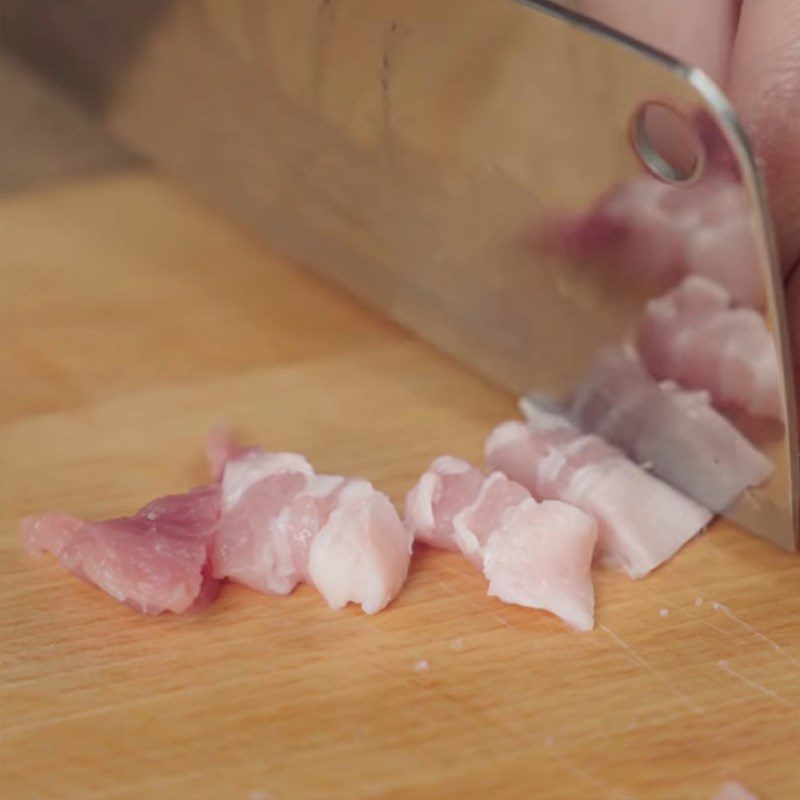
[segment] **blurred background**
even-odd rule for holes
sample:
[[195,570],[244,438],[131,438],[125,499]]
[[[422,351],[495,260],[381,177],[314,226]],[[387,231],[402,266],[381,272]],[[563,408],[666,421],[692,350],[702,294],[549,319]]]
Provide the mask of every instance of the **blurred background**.
[[[169,5],[161,0],[139,0],[135,3],[104,3],[93,0],[9,0],[0,6],[0,95],[2,99],[2,135],[0,139],[0,191],[11,192],[130,165],[137,161],[129,151],[113,139],[93,120],[92,113],[103,105],[103,77],[110,74],[97,61],[109,57],[110,49],[97,45],[106,39],[106,29],[113,19],[124,25],[140,25],[144,32],[147,21]],[[78,53],[91,54],[89,62],[78,58]],[[116,52],[112,58],[121,58],[123,54]]]

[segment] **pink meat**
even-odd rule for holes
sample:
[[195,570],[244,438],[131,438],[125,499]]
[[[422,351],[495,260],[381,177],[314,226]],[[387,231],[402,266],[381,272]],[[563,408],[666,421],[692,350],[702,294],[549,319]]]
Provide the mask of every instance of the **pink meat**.
[[773,470],[772,464],[733,424],[710,405],[708,392],[686,391],[669,381],[659,383],[650,375],[635,350],[629,346],[606,348],[598,356],[572,401],[569,417],[578,425],[603,437],[622,449],[637,462],[650,465],[652,472],[716,513],[729,508],[748,487],[761,484]]
[[452,522],[455,515],[475,499],[484,481],[484,474],[465,462],[448,456],[444,456],[435,460],[407,495],[405,505],[405,520],[417,539],[437,548],[458,551],[460,546],[456,540]]
[[709,522],[711,513],[646,472],[598,437],[585,435],[563,418],[532,405],[525,409],[530,423],[506,422],[496,428],[486,441],[486,456],[489,464],[523,485],[537,498],[561,500],[578,507],[596,519],[598,524],[598,558],[610,567],[624,571],[632,578],[642,577],[668,559]]
[[255,447],[243,449],[240,454],[226,462],[223,467],[221,479],[223,512],[232,509],[240,500],[249,488],[264,479],[276,476],[295,473],[309,477],[314,474],[313,466],[302,456],[294,453],[270,453]]
[[30,552],[50,551],[70,571],[138,611],[148,614],[158,614],[164,611],[180,613],[210,602],[216,594],[218,582],[209,575],[208,550],[219,520],[220,510],[220,492],[216,484],[197,488],[185,494],[163,497],[149,503],[133,516],[100,522],[91,522],[67,514],[48,514],[26,517],[21,522],[23,541]]
[[209,541],[215,530],[220,514],[220,489],[215,483],[197,487],[183,494],[170,495],[154,499],[141,508],[135,515],[156,522],[167,522],[181,527],[187,535]]
[[478,568],[482,568],[484,550],[507,510],[530,498],[530,494],[523,486],[510,480],[504,475],[495,472],[482,479],[482,485],[475,499],[468,505],[462,508],[453,518],[454,537],[460,549]]
[[376,613],[395,597],[407,576],[412,540],[389,500],[366,481],[315,474],[310,464],[300,455],[289,453],[270,453],[254,448],[242,449],[224,464],[221,479],[223,513],[213,547],[212,564],[217,577],[227,577],[264,593],[286,595],[302,580],[314,585],[331,607],[338,608],[351,601],[360,604],[366,613]]
[[59,513],[25,518],[21,524],[24,542],[31,551],[49,550],[72,572],[140,611],[154,615],[165,610],[180,612],[212,601],[222,578],[231,578],[266,593],[288,594],[300,580],[314,584],[333,608],[355,601],[369,614],[380,610],[397,594],[407,575],[412,541],[389,500],[364,480],[318,475],[304,457],[291,453],[269,453],[255,447],[239,447],[224,428],[211,432],[207,444],[207,454],[216,482],[184,494],[158,498],[131,517],[95,523]]
[[261,592],[279,595],[288,594],[302,578],[300,571],[296,568],[290,539],[285,529],[275,524],[287,505],[307,486],[307,476],[299,472],[283,472],[263,478],[249,485],[233,505],[222,502],[224,510],[212,552],[213,573],[219,578],[229,578]]
[[341,608],[349,602],[359,603],[365,613],[373,614],[385,607],[399,592],[406,578],[411,555],[412,537],[405,530],[394,507],[386,496],[376,490],[366,480],[348,480],[340,493],[337,501],[326,522],[311,541],[308,557],[308,572],[312,583],[332,608]]
[[551,611],[577,630],[591,630],[594,625],[593,613],[594,596],[590,572],[597,535],[597,526],[592,518],[575,507],[560,501],[546,501],[538,503],[530,497],[508,510],[502,518],[501,529],[487,541],[484,558],[484,573],[489,581],[488,594],[507,602]]
[[309,559],[311,544],[317,534],[326,523],[340,499],[343,488],[355,481],[338,476],[322,475],[315,475],[308,478],[305,487],[285,507],[276,521],[276,536],[283,539],[289,543],[295,569],[300,580],[311,583],[309,568]]
[[525,488],[497,472],[487,476],[465,462],[443,456],[434,461],[408,495],[406,523],[418,539],[445,549],[460,549],[489,580],[489,594],[507,602],[551,611],[579,631],[593,628],[594,599],[590,572],[592,553],[597,537],[596,524],[587,514],[560,502],[538,504]]
[[656,378],[676,380],[686,388],[707,389],[716,404],[737,406],[752,414],[782,419],[780,373],[776,351],[764,317],[760,312],[746,308],[732,308],[730,295],[718,284],[699,276],[689,276],[678,287],[647,304],[639,335],[639,347],[647,367]]

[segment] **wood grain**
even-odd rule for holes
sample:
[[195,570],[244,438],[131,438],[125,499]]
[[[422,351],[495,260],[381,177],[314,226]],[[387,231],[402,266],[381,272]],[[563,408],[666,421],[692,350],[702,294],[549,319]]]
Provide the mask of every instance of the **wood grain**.
[[153,496],[204,481],[201,439],[214,420],[227,417],[248,440],[305,452],[321,470],[367,475],[398,502],[430,457],[446,452],[477,460],[486,431],[513,411],[513,399],[277,256],[248,233],[155,176],[136,172],[3,200],[4,245],[2,367],[2,797],[161,799],[410,798],[710,798],[725,779],[738,779],[764,800],[800,798],[800,560],[720,523],[654,575],[638,583],[598,570],[598,628],[576,636],[547,614],[504,605],[485,596],[485,583],[465,559],[420,548],[407,587],[385,613],[369,618],[352,608],[333,613],[308,586],[281,600],[229,585],[215,606],[196,616],[145,619],[64,573],[51,559],[31,559],[20,547],[16,526],[20,514],[57,507],[94,518],[129,511]]

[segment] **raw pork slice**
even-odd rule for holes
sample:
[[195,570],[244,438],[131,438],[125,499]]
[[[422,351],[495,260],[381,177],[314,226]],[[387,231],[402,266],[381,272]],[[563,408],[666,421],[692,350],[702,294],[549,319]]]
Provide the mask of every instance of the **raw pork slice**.
[[446,455],[435,460],[407,495],[405,506],[405,519],[417,539],[437,548],[458,551],[460,547],[455,535],[452,519],[459,511],[472,503],[484,482],[484,475],[466,462]]
[[776,351],[764,317],[760,312],[747,308],[732,308],[730,296],[722,286],[702,276],[689,276],[676,288],[647,304],[639,335],[639,347],[645,363],[655,378],[675,380],[685,387],[708,390],[715,404],[737,406],[752,414],[781,420],[780,373]]
[[179,613],[209,603],[216,594],[218,583],[209,573],[208,550],[220,517],[220,491],[217,485],[196,488],[186,494],[163,497],[150,502],[132,517],[93,522],[64,514],[48,514],[25,517],[21,523],[23,540],[30,552],[50,551],[70,571],[138,611],[148,614],[158,614],[164,611]]
[[280,595],[288,594],[303,577],[295,565],[289,534],[276,521],[298,493],[307,487],[307,476],[299,472],[283,472],[257,481],[248,487],[233,504],[224,504],[224,510],[212,552],[213,573],[220,578],[229,578],[258,591]]
[[405,581],[410,559],[412,539],[402,525],[394,507],[386,496],[375,490],[367,480],[350,479],[341,490],[336,503],[325,523],[312,539],[308,554],[308,573],[311,581],[332,608],[340,608],[351,602],[360,604],[365,613],[372,614],[381,610],[396,596]]
[[725,511],[748,487],[761,484],[773,470],[772,464],[737,428],[710,405],[708,393],[700,391],[685,391],[669,380],[658,384],[649,374],[635,351],[629,346],[608,348],[599,355],[572,401],[570,416],[576,424],[605,438],[622,449],[637,462],[648,465],[655,474],[715,512]]
[[488,463],[528,489],[534,497],[566,501],[594,517],[598,524],[597,555],[602,562],[635,578],[642,577],[671,557],[709,521],[711,513],[646,472],[598,437],[585,435],[563,417],[529,404],[526,410],[529,422],[506,422],[496,428],[486,441],[486,455]]
[[590,573],[597,536],[597,525],[591,517],[568,503],[546,500],[540,504],[530,498],[508,510],[502,519],[502,528],[487,542],[484,558],[484,573],[489,581],[488,594],[506,602],[547,609],[578,630],[589,630],[593,628],[594,593]]
[[460,549],[489,580],[488,594],[506,602],[551,611],[577,630],[590,630],[593,626],[594,598],[590,570],[597,533],[595,520],[563,502],[537,503],[525,488],[497,471],[487,476],[465,462],[446,456],[435,460],[406,498],[406,523],[417,539],[444,549]]
[[331,607],[339,608],[350,602],[358,603],[366,613],[375,613],[389,603],[399,591],[408,573],[412,541],[390,501],[365,480],[315,474],[307,459],[292,453],[271,453],[255,448],[238,448],[215,434],[216,441],[207,448],[213,468],[220,452],[232,455],[221,467],[222,514],[212,553],[213,572],[218,578],[228,577],[266,594],[287,595],[302,580],[315,586]]

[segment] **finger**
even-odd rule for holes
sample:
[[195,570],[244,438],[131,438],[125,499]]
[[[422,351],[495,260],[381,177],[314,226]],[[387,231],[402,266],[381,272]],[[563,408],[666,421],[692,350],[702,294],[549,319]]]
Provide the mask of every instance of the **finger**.
[[769,198],[776,224],[780,256],[786,269],[800,258],[800,3],[796,0],[744,0],[738,32],[734,44],[729,92],[747,130],[764,170]]
[[692,66],[700,67],[720,85],[724,85],[728,79],[730,57],[737,25],[739,0],[674,0],[659,2],[648,0],[579,0],[578,9],[581,13],[666,52]]

